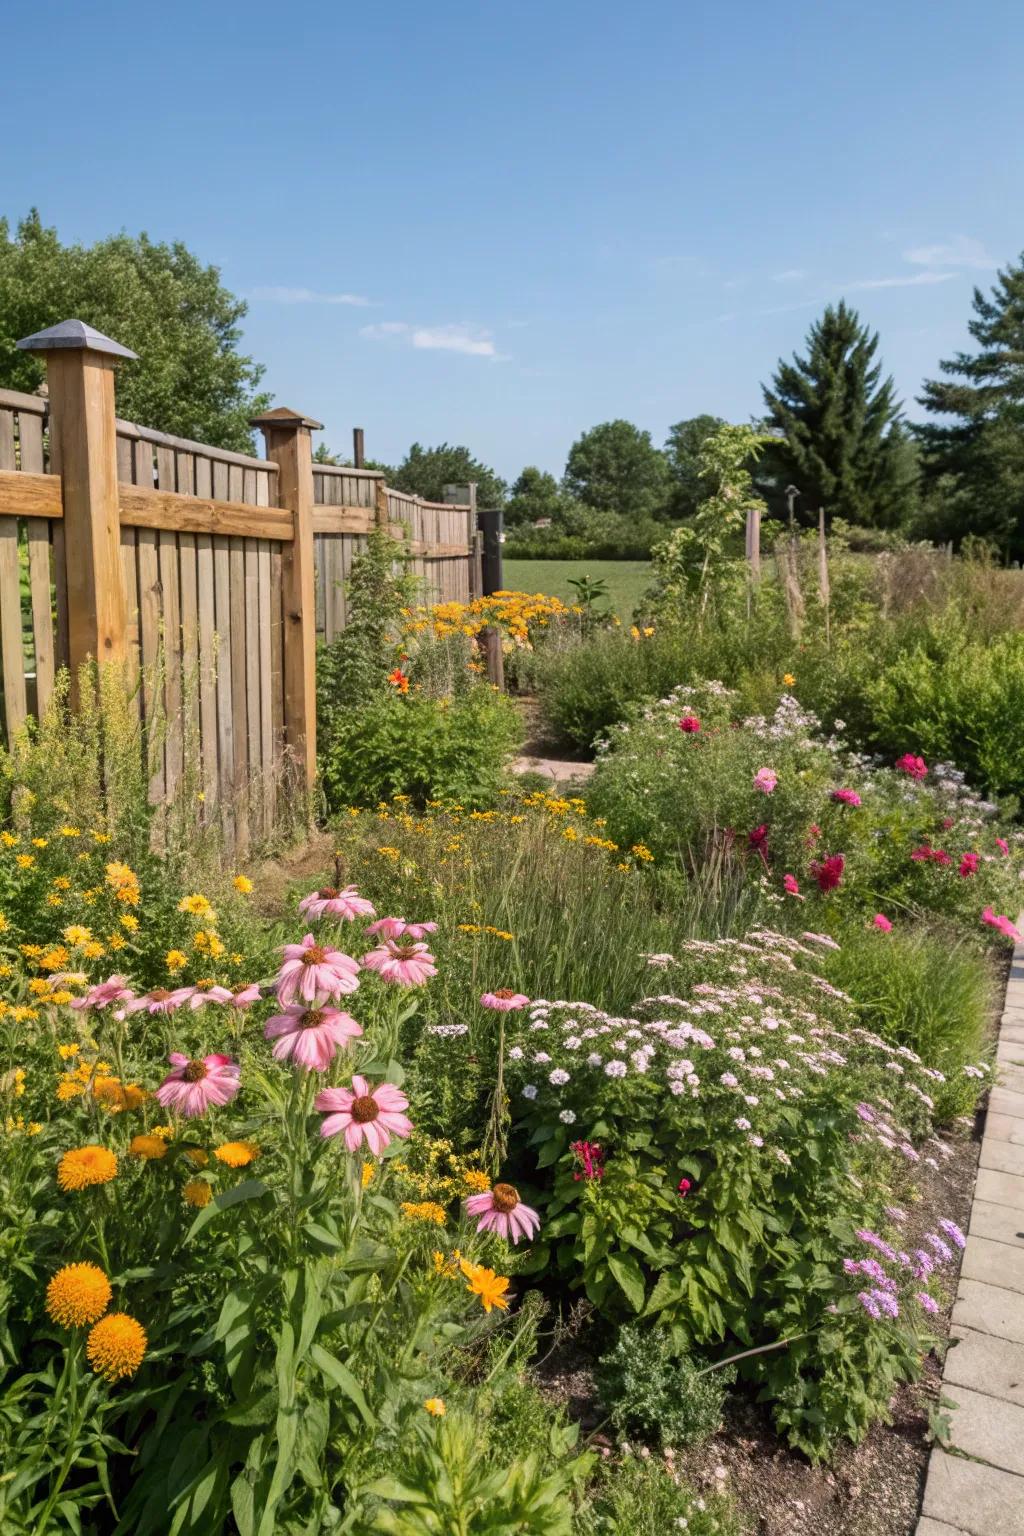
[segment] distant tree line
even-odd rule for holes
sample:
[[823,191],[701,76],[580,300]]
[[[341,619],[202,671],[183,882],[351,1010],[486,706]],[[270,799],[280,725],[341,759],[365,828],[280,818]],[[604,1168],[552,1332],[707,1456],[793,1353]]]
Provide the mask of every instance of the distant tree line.
[[[807,332],[803,353],[780,361],[764,391],[764,414],[752,424],[770,440],[752,473],[773,517],[816,522],[819,507],[855,528],[958,543],[969,534],[989,540],[1006,559],[1024,560],[1024,255],[1000,273],[990,293],[974,289],[970,349],[939,363],[939,378],[925,381],[918,401],[927,415],[923,423],[910,423],[879,358],[879,339],[844,301],[829,306]],[[118,399],[121,414],[162,430],[232,449],[252,448],[249,418],[266,407],[270,397],[258,390],[264,368],[237,349],[246,305],[223,287],[217,267],[205,266],[184,246],[120,234],[89,245],[64,245],[34,210],[13,230],[0,219],[0,387],[36,390],[45,375],[39,360],[16,350],[17,339],[66,317],[81,318],[139,353],[140,361],[121,374]],[[540,555],[644,557],[670,526],[684,525],[718,489],[701,478],[699,450],[722,419],[704,414],[675,423],[659,448],[647,431],[622,418],[592,427],[572,443],[561,478],[528,465],[510,486],[465,446],[413,444],[399,465],[381,465],[394,487],[440,501],[446,485],[476,481],[480,507],[503,507],[511,549]],[[322,444],[316,454],[319,462],[341,462]]]

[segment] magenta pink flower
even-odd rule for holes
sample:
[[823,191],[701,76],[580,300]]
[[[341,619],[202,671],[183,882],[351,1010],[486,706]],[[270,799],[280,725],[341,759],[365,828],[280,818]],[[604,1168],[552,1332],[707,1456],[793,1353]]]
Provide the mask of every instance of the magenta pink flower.
[[873,923],[874,927],[884,932],[890,932],[893,926],[892,922],[883,913],[878,913],[874,916]]
[[800,896],[800,890],[798,880],[791,874],[786,874],[783,879],[784,890],[789,894],[795,896]]
[[223,1106],[232,1101],[239,1091],[240,1066],[225,1055],[211,1054],[199,1059],[191,1059],[179,1052],[172,1052],[169,1057],[173,1069],[156,1091],[155,1097],[164,1107],[175,1109],[187,1117],[196,1117],[203,1114],[211,1105]]
[[299,911],[313,919],[327,916],[349,920],[359,917],[375,915],[375,908],[369,900],[359,895],[354,884],[343,888],[325,887],[306,896],[299,904]]
[[701,728],[701,722],[698,717],[691,715],[684,715],[678,722],[679,729],[685,734],[696,734],[700,732]]
[[992,927],[1015,942],[1021,942],[1024,937],[1007,916],[994,914],[991,906],[987,906],[982,912],[982,923]]
[[427,934],[435,932],[438,926],[436,922],[408,923],[405,919],[397,917],[385,917],[368,926],[367,934],[394,940],[404,937],[414,942],[423,940]]
[[845,867],[845,857],[841,854],[828,855],[823,861],[812,861],[810,871],[822,892],[827,893],[836,888],[841,881]]
[[540,1217],[536,1211],[522,1203],[517,1190],[511,1184],[499,1182],[489,1191],[472,1195],[465,1202],[467,1214],[478,1218],[477,1231],[491,1230],[516,1245],[521,1237],[530,1240],[540,1228]]
[[770,767],[762,767],[755,774],[753,780],[753,787],[764,794],[769,795],[773,793],[778,783],[778,776]]
[[263,999],[259,984],[251,983],[234,992],[229,988],[216,984],[210,987],[205,991],[195,990],[189,1000],[190,1009],[195,1010],[209,1003],[217,1003],[243,1010]]
[[832,791],[831,796],[832,800],[855,808],[861,806],[862,802],[860,795],[854,790],[846,788],[840,788]]
[[70,1005],[73,1009],[95,1008],[103,1009],[116,1002],[130,1003],[135,995],[122,975],[112,975],[105,981],[91,986],[82,997],[73,999]]
[[928,770],[923,758],[907,752],[897,760],[895,765],[897,769],[915,780],[922,780],[927,776]]
[[363,1033],[361,1026],[346,1012],[329,1007],[308,1009],[300,1004],[288,1004],[281,1014],[271,1017],[265,1025],[265,1038],[275,1041],[272,1053],[277,1060],[291,1060],[307,1069],[326,1070],[339,1050]]
[[438,973],[433,958],[425,943],[400,944],[388,938],[382,946],[364,955],[362,963],[366,968],[376,971],[384,981],[409,986],[421,985]]
[[327,1137],[344,1133],[347,1150],[355,1152],[364,1138],[370,1151],[378,1157],[389,1144],[391,1137],[408,1138],[414,1127],[403,1112],[408,1106],[408,1099],[394,1084],[383,1082],[371,1087],[363,1076],[353,1075],[351,1088],[327,1088],[316,1096],[313,1107],[327,1115],[321,1126],[321,1135]]
[[494,991],[484,993],[480,998],[481,1006],[498,1011],[514,1011],[527,1006],[530,1001],[528,997],[506,988],[502,988]]
[[129,1015],[144,1010],[151,1015],[171,1014],[192,998],[196,990],[194,986],[185,986],[172,990],[161,988],[153,989],[150,993],[133,999],[126,1006],[126,1011]]
[[997,847],[1004,856],[1008,856],[1010,851],[1008,841],[1005,839],[1000,837],[996,837],[995,842]]
[[312,1004],[317,996],[334,997],[353,992],[358,988],[358,963],[346,954],[316,941],[310,932],[300,943],[283,946],[284,961],[279,972],[277,982],[277,996],[282,1004],[290,1003],[299,997]]
[[967,852],[964,855],[959,866],[959,875],[966,878],[976,874],[979,864],[978,855],[972,852]]

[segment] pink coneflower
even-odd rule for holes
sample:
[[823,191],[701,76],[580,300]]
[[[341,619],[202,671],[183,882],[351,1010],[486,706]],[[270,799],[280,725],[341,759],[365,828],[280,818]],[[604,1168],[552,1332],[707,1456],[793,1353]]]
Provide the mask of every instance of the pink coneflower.
[[787,894],[800,897],[800,890],[798,880],[791,874],[786,874],[783,879],[783,886]]
[[762,767],[755,774],[753,778],[753,787],[760,792],[769,795],[773,793],[778,783],[778,776],[770,767]]
[[315,1097],[314,1106],[317,1111],[326,1112],[326,1117],[321,1126],[321,1136],[328,1137],[343,1133],[348,1151],[356,1151],[363,1140],[374,1155],[379,1156],[389,1144],[392,1136],[404,1139],[412,1135],[412,1123],[403,1112],[408,1106],[408,1099],[396,1086],[388,1082],[381,1082],[371,1087],[364,1077],[353,1075],[351,1088],[330,1088],[323,1090]]
[[190,1118],[202,1115],[209,1107],[226,1105],[234,1099],[239,1090],[240,1066],[225,1055],[211,1054],[199,1059],[191,1059],[180,1052],[172,1052],[169,1057],[173,1069],[156,1091],[155,1097],[164,1107],[178,1110],[183,1115]]
[[283,945],[284,960],[277,977],[277,996],[282,1004],[290,1003],[299,997],[311,1004],[318,995],[333,997],[353,992],[358,988],[358,963],[346,954],[316,941],[310,932],[297,944]]
[[467,1214],[478,1218],[477,1232],[492,1231],[516,1245],[521,1237],[530,1240],[540,1228],[540,1218],[537,1212],[521,1202],[518,1192],[511,1184],[498,1182],[490,1191],[470,1196],[465,1202]]
[[810,872],[822,893],[828,893],[838,886],[842,878],[845,867],[845,858],[843,854],[828,855],[823,861],[811,861]]
[[1008,841],[1005,839],[1000,837],[996,837],[995,842],[997,847],[1004,856],[1009,856],[1010,851]]
[[368,935],[379,935],[385,939],[396,940],[403,937],[414,942],[423,940],[427,934],[435,932],[438,926],[436,922],[408,923],[405,919],[397,917],[385,917],[369,925],[366,930]]
[[887,933],[892,931],[893,925],[890,919],[881,913],[876,913],[873,920],[874,927],[883,932]]
[[366,968],[376,971],[384,981],[409,986],[421,985],[437,974],[434,958],[425,943],[415,943],[401,944],[389,939],[380,947],[364,955],[362,963]]
[[1021,942],[1024,937],[1007,916],[994,914],[993,909],[989,906],[983,910],[981,921],[985,924],[992,927],[1015,942]]
[[977,854],[969,852],[964,854],[960,864],[958,872],[960,876],[965,878],[975,875],[979,865],[979,859]]
[[299,904],[299,911],[313,919],[328,916],[346,920],[375,915],[375,909],[370,901],[359,895],[354,884],[341,888],[325,887],[306,896]]
[[691,715],[684,715],[678,722],[678,727],[684,734],[696,734],[700,732],[701,728],[701,722],[698,717]]
[[259,984],[251,983],[234,992],[229,988],[216,984],[203,991],[195,990],[188,1001],[190,1009],[195,1010],[209,1003],[216,1003],[241,1009],[245,1009],[262,1000]]
[[292,1060],[310,1070],[325,1071],[339,1050],[363,1033],[361,1026],[346,1012],[329,1007],[319,1008],[306,1008],[300,1004],[288,1004],[282,1013],[269,1018],[265,1027],[265,1038],[276,1041],[271,1052],[276,1060]]
[[75,1010],[89,1008],[103,1009],[114,1003],[133,1001],[134,993],[122,975],[111,975],[106,981],[93,985],[82,997],[73,999],[69,1006]]
[[126,1013],[131,1014],[144,1010],[151,1015],[171,1014],[192,998],[196,989],[190,985],[172,990],[161,988],[153,989],[150,993],[133,999],[126,1006]]
[[844,804],[855,808],[861,806],[862,802],[860,795],[854,790],[846,788],[840,788],[831,792],[831,799],[836,802]]
[[530,1000],[527,996],[513,991],[507,988],[503,988],[493,991],[486,992],[479,997],[481,1005],[492,1010],[505,1012],[517,1010],[527,1006]]
[[916,780],[922,780],[927,776],[928,770],[923,758],[907,752],[897,760],[895,765],[896,769]]

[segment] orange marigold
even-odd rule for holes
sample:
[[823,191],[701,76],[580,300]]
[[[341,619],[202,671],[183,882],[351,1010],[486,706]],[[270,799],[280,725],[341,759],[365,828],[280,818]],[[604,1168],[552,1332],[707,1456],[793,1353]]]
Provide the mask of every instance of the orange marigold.
[[143,1361],[148,1343],[146,1331],[138,1321],[126,1313],[113,1313],[104,1317],[92,1327],[88,1336],[86,1352],[93,1370],[110,1382],[134,1375]]
[[166,1156],[168,1149],[166,1142],[163,1138],[155,1134],[141,1134],[134,1137],[129,1146],[130,1153],[147,1161],[161,1159]]
[[220,1161],[231,1168],[239,1168],[247,1166],[260,1155],[260,1148],[252,1141],[233,1141],[222,1144],[214,1150],[214,1156]]
[[109,1280],[102,1270],[92,1263],[82,1262],[63,1266],[49,1281],[46,1296],[46,1310],[53,1321],[64,1327],[76,1327],[94,1323],[104,1314],[112,1298],[112,1290]]
[[203,1180],[192,1180],[185,1184],[182,1191],[186,1203],[197,1208],[203,1208],[209,1204],[212,1198],[212,1190],[210,1184]]
[[118,1169],[117,1157],[108,1149],[95,1143],[66,1152],[60,1159],[57,1172],[57,1182],[63,1191],[77,1191],[90,1186],[107,1183],[116,1177]]

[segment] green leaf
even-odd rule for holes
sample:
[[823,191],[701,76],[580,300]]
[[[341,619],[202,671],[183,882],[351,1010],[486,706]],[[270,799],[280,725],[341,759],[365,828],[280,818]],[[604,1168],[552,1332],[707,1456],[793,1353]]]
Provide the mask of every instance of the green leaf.
[[259,1179],[249,1179],[220,1193],[205,1207],[198,1214],[185,1238],[186,1243],[191,1242],[217,1215],[233,1206],[246,1201],[260,1198],[268,1192],[267,1186]]
[[627,1298],[634,1311],[639,1312],[644,1306],[645,1286],[643,1274],[638,1263],[630,1254],[609,1254],[607,1258],[608,1268]]
[[362,1389],[349,1368],[319,1344],[314,1343],[310,1351],[310,1357],[326,1379],[351,1400],[368,1427],[375,1427],[376,1421],[366,1402]]

